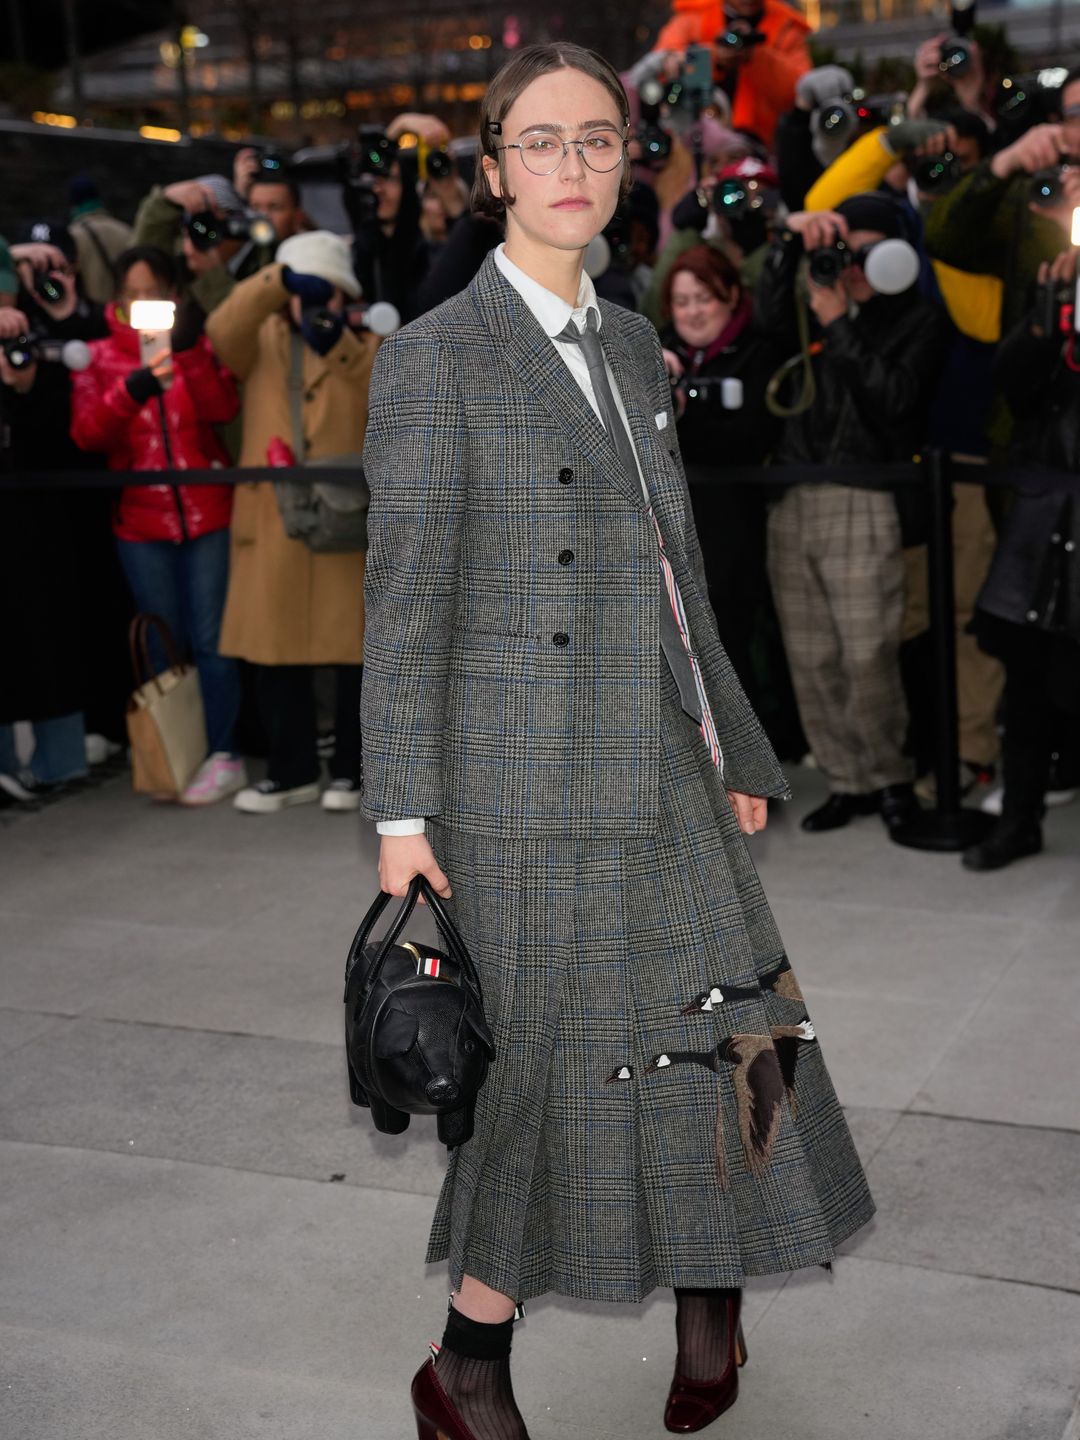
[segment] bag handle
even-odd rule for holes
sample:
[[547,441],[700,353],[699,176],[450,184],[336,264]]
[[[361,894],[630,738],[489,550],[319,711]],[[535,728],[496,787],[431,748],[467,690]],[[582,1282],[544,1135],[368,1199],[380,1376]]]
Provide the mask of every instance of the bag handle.
[[130,655],[136,689],[151,680],[160,695],[164,692],[150,664],[147,631],[152,628],[156,630],[162,642],[169,668],[183,673],[186,668],[179,659],[173,635],[165,620],[157,614],[141,613],[133,617],[128,634]]
[[[407,893],[382,942],[364,982],[365,993],[370,992],[377,983],[386,959],[412,913],[422,892],[436,922],[436,926],[462,973],[478,1004],[482,1005],[482,994],[479,977],[471,957],[450,917],[426,877],[417,874],[410,883]],[[350,948],[346,969],[347,976],[361,957],[373,928],[392,897],[381,889],[364,918]]]

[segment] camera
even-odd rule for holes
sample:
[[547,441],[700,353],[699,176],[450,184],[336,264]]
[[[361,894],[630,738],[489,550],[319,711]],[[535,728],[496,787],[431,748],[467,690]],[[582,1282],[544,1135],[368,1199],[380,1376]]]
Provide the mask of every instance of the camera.
[[1035,286],[1033,317],[1045,337],[1050,337],[1072,332],[1075,295],[1075,286],[1049,282]]
[[666,105],[670,116],[676,125],[697,117],[712,102],[715,85],[713,74],[713,58],[709,47],[701,44],[688,45],[678,74],[668,85],[666,92],[659,86],[661,98]]
[[1059,109],[1062,87],[1068,72],[1064,67],[1049,67],[1039,71],[1017,76],[1007,76],[1002,79],[995,102],[995,110],[1001,129],[1014,139],[1032,125],[1049,121]]
[[946,151],[939,155],[922,157],[911,167],[910,172],[918,191],[929,194],[942,194],[952,188],[962,178],[963,172],[961,161],[951,152]]
[[819,286],[830,287],[838,282],[846,269],[854,263],[854,256],[849,246],[841,239],[837,238],[832,245],[816,249],[808,253],[808,271],[811,281]]
[[187,215],[185,222],[186,231],[195,249],[201,252],[206,252],[229,240],[236,240],[266,247],[274,247],[277,237],[272,223],[267,216],[255,213],[231,214],[220,218],[210,210]]
[[722,68],[725,56],[737,55],[757,45],[765,43],[767,37],[762,32],[755,30],[746,32],[734,29],[730,29],[717,36],[717,62]]
[[716,376],[696,377],[685,374],[672,382],[673,393],[681,392],[686,398],[687,405],[697,402],[714,405],[718,402],[723,410],[737,410],[742,408],[744,401],[744,389],[742,380],[736,376]]
[[252,183],[266,183],[285,181],[287,168],[285,158],[279,151],[267,150],[260,153],[257,159],[258,169]]
[[356,142],[346,148],[342,155],[344,183],[357,188],[368,188],[372,180],[388,176],[398,153],[398,145],[379,126],[361,126],[358,130]]
[[2,350],[13,370],[22,371],[37,363],[61,363],[70,371],[82,371],[90,366],[92,358],[91,351],[85,342],[80,340],[63,341],[37,331],[20,336],[8,338],[2,342]]
[[1037,206],[1054,207],[1061,204],[1064,199],[1064,174],[1069,167],[1064,163],[1055,168],[1038,171],[1031,175],[1029,187],[1029,201]]
[[640,90],[640,122],[634,136],[642,150],[639,163],[651,168],[663,168],[670,156],[673,142],[671,134],[660,125],[661,106],[665,92],[662,85],[653,78],[643,83]]
[[975,0],[953,0],[951,7],[951,22],[954,35],[940,45],[939,73],[948,78],[960,78],[970,71],[974,52],[965,37],[971,35],[975,22]]
[[33,292],[42,300],[50,304],[58,304],[66,298],[66,291],[58,279],[48,271],[36,271],[33,280]]
[[448,152],[439,148],[427,151],[424,162],[425,177],[429,179],[445,179],[450,177],[454,170],[454,161]]

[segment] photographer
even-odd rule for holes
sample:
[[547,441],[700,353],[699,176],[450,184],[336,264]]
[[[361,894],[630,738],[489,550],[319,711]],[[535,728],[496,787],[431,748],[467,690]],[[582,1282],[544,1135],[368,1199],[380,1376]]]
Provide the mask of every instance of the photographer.
[[[955,44],[949,32],[943,32],[923,42],[914,58],[916,82],[909,94],[906,109],[907,116],[912,119],[930,118],[942,109],[958,107],[980,117],[989,128],[994,129],[994,119],[985,106],[987,81],[981,48],[971,34],[964,37],[961,51],[951,50]],[[936,91],[952,92],[944,106],[934,103]]]
[[[313,668],[332,665],[337,675],[336,750],[330,763],[331,783],[322,800],[324,810],[355,810],[359,803],[360,740],[358,718],[362,669],[364,553],[360,550],[315,553],[303,540],[288,536],[273,483],[237,485],[231,540],[231,573],[220,649],[255,666],[258,707],[269,742],[268,778],[239,792],[233,803],[244,813],[263,814],[320,799]],[[359,454],[367,422],[367,392],[378,339],[368,331],[357,333],[346,324],[345,303],[361,294],[346,239],[322,230],[294,236],[279,247],[279,262],[241,283],[207,321],[207,332],[218,354],[244,385],[242,465],[266,466],[269,452],[287,446],[303,461]]]
[[[1012,331],[1024,318],[1029,291],[1043,263],[1053,261],[1060,251],[1064,231],[1067,236],[1073,207],[1080,202],[1080,172],[1075,168],[1062,170],[1063,160],[1080,158],[1080,70],[1069,73],[1061,91],[1062,123],[1038,123],[991,158],[982,162],[934,206],[926,222],[927,242],[934,256],[962,270],[994,274],[1004,283],[1002,330]],[[1037,180],[1047,179],[1053,194],[1044,201],[1036,199]]]
[[[889,827],[901,824],[913,813],[912,765],[903,752],[908,718],[899,662],[904,583],[901,522],[895,498],[886,491],[828,483],[793,486],[771,510],[768,524],[769,571],[804,730],[831,792],[825,804],[802,819],[803,828],[813,833],[845,826],[855,815],[879,812]],[[831,467],[855,467],[909,460],[921,449],[940,347],[939,311],[914,288],[919,261],[910,253],[908,287],[892,294],[875,293],[867,277],[877,245],[904,240],[907,219],[898,205],[881,195],[869,194],[851,198],[832,213],[797,212],[773,246],[756,291],[756,318],[764,333],[791,333],[798,272],[804,253],[811,261],[808,298],[817,334],[804,350],[804,397],[792,406],[775,453],[776,462]]]
[[[399,116],[370,144],[360,143],[362,170],[354,183],[345,185],[344,202],[354,228],[354,268],[366,301],[389,301],[406,321],[418,314],[418,295],[427,271],[430,256],[420,225],[421,211],[417,151],[398,149],[396,137],[409,131],[436,148],[449,137],[444,125],[432,117],[407,114]],[[442,201],[452,224],[468,209],[451,174],[428,187]]]
[[[4,538],[0,580],[0,609],[5,617],[3,659],[0,665],[0,803],[33,801],[41,791],[82,778],[87,772],[84,715],[88,684],[81,549],[90,539],[82,534],[81,511],[70,503],[58,504],[55,495],[28,488],[0,491],[0,531]],[[15,303],[21,285],[11,250],[0,240],[0,462],[9,473],[72,468],[73,458],[66,432],[69,380],[63,364],[39,362],[25,340],[41,323]],[[32,283],[34,273],[59,275],[67,261],[52,245],[13,246],[24,279]],[[30,720],[36,742],[28,773],[21,770],[15,750],[13,724]]]
[[[180,307],[170,343],[144,363],[138,332],[130,325],[131,307],[137,301],[175,299],[175,273],[169,257],[152,247],[133,247],[118,259],[116,301],[107,310],[110,335],[91,346],[92,364],[74,378],[72,436],[83,450],[104,454],[115,471],[204,469],[229,463],[212,426],[233,419],[239,403],[233,378],[218,364],[201,329],[201,310],[191,301]],[[182,652],[191,650],[199,673],[210,753],[181,797],[185,805],[213,804],[247,782],[243,764],[235,750],[234,733],[241,698],[236,664],[217,653],[228,568],[228,533],[233,494],[230,485],[185,486],[173,483],[124,487],[114,510],[113,529],[120,560],[138,611],[163,617]],[[164,669],[165,656],[157,652],[157,664]]]
[[272,152],[259,152],[252,147],[243,147],[234,159],[234,189],[252,212],[265,217],[271,222],[278,243],[310,227],[301,205],[300,189],[295,182],[287,177],[281,158]]
[[683,54],[689,45],[704,44],[712,49],[716,82],[730,99],[732,128],[752,133],[767,145],[772,144],[780,115],[792,107],[797,79],[812,67],[808,44],[809,24],[798,11],[779,0],[726,0],[723,5],[712,0],[673,0],[673,18],[661,29],[653,51]]
[[272,258],[272,248],[251,242],[244,234],[251,215],[229,180],[213,174],[152,189],[143,201],[135,218],[135,245],[152,246],[171,256],[180,251],[190,280],[187,289],[205,314],[211,313],[231,291],[237,280],[256,272]]
[[[977,603],[975,627],[981,645],[1005,664],[1003,767],[1004,793],[1000,818],[985,839],[964,853],[963,864],[970,870],[993,871],[1042,850],[1042,818],[1054,751],[1076,733],[1080,719],[1080,577],[1075,558],[1080,539],[1080,503],[1076,497],[1036,485],[1017,494],[1006,518],[990,575]],[[1062,334],[1062,300],[1075,294],[1077,253],[1071,248],[1041,266],[1031,312],[1004,338],[998,352],[996,375],[1017,419],[1012,451],[1018,466],[1042,465],[1080,474],[1080,366],[1075,332],[1067,322]]]
[[113,298],[114,279],[113,266],[117,257],[133,243],[133,228],[109,214],[102,201],[96,182],[88,175],[78,174],[69,182],[68,193],[70,206],[69,227],[77,247],[79,271],[84,292],[89,299],[102,306]]

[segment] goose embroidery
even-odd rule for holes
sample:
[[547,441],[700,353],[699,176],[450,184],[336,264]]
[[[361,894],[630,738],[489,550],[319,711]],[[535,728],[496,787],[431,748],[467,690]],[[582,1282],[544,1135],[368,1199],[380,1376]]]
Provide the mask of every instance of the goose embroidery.
[[772,1027],[771,1033],[785,1087],[788,1093],[789,1103],[794,1111],[796,1104],[796,1098],[794,1090],[796,1067],[801,1049],[808,1043],[816,1041],[816,1033],[810,1019],[806,1017],[797,1025]]
[[779,1059],[772,1035],[734,1034],[717,1048],[723,1061],[733,1066],[739,1132],[750,1173],[757,1173],[768,1164],[780,1125],[782,1100],[786,1089]]
[[722,989],[716,986],[697,995],[680,1013],[686,1015],[702,1012],[707,1013],[713,1012],[718,1005],[739,1000],[756,1000],[761,998],[761,987],[756,984],[752,986],[726,986]]
[[633,1079],[633,1068],[627,1065],[623,1065],[615,1068],[604,1083],[609,1084],[621,1082],[627,1082]]
[[761,988],[771,990],[782,998],[805,1003],[799,984],[786,956],[784,956],[774,968],[759,977]]

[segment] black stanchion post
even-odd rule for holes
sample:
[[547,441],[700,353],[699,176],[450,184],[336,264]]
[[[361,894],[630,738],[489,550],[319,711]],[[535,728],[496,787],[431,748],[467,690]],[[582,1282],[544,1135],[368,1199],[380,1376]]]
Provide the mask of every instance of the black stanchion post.
[[953,505],[952,487],[946,456],[939,450],[931,450],[926,457],[927,481],[930,500],[930,529],[928,542],[930,619],[934,658],[936,807],[909,823],[890,833],[897,844],[917,849],[952,852],[962,850],[977,842],[993,822],[989,816],[960,806],[958,720],[952,515]]

